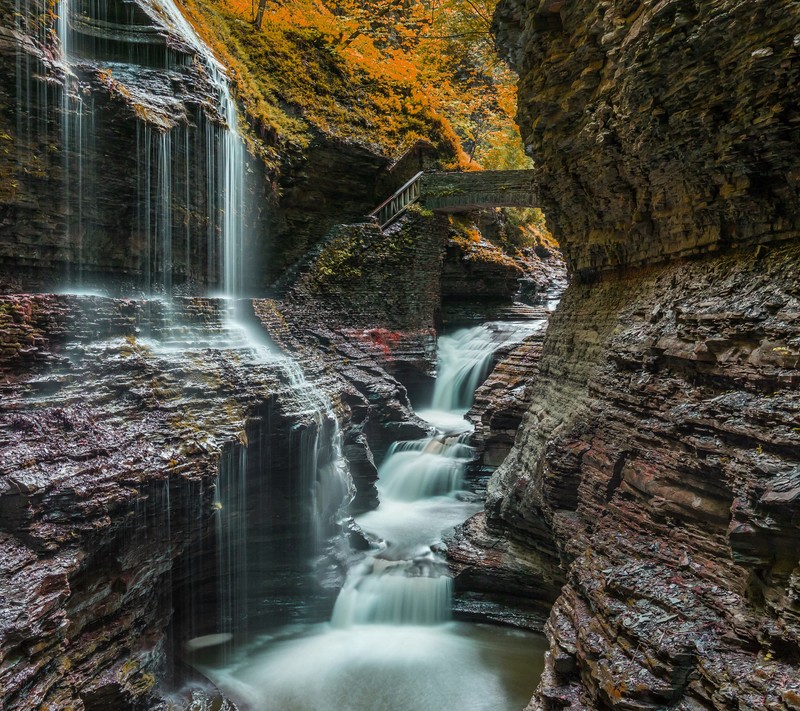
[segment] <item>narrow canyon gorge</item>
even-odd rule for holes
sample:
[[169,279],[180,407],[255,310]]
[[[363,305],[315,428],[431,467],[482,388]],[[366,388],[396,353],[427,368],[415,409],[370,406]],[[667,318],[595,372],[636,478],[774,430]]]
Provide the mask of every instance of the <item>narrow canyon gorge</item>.
[[795,0],[367,0],[0,0],[0,711],[312,711],[800,710],[800,61],[800,4]]

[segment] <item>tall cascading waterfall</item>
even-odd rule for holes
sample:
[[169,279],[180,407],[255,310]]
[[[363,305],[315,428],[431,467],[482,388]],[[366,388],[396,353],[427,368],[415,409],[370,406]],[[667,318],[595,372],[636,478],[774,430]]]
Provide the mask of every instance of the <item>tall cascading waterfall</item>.
[[491,324],[440,338],[439,378],[445,385],[436,401],[438,409],[426,413],[443,423],[432,436],[418,441],[394,443],[379,469],[380,507],[355,519],[374,543],[370,551],[351,569],[337,599],[329,623],[280,632],[241,651],[235,659],[207,660],[203,668],[230,697],[244,708],[277,711],[312,709],[316,711],[386,711],[403,708],[425,711],[455,708],[465,711],[511,711],[523,706],[536,685],[545,641],[522,633],[455,622],[451,618],[452,581],[440,548],[443,533],[482,508],[478,498],[465,490],[465,470],[474,455],[469,443],[469,425],[462,417],[474,393],[466,393],[461,381],[479,385],[489,369],[486,360],[498,348],[513,344],[543,326],[543,322]]
[[[297,363],[270,344],[254,317],[235,313],[246,308],[248,302],[216,298],[188,299],[151,301],[159,317],[157,330],[141,330],[135,344],[164,369],[181,369],[186,362],[212,358],[263,380],[266,398],[251,408],[238,441],[223,444],[219,461],[219,475],[213,497],[213,529],[195,541],[179,564],[177,575],[175,641],[192,650],[215,646],[228,652],[237,645],[277,624],[303,615],[313,591],[321,606],[330,595],[318,585],[314,563],[340,540],[342,512],[354,494],[354,486],[342,452],[342,437],[331,399],[317,385],[307,380]],[[204,319],[187,318],[187,313],[200,310]],[[213,448],[220,445],[211,440],[194,445]],[[250,389],[245,395],[251,400],[255,393]]]
[[[156,334],[143,334],[142,343],[161,358],[202,358],[210,351],[224,352],[241,364],[273,370],[287,386],[281,416],[294,418],[295,424],[288,432],[272,430],[268,405],[257,426],[248,424],[240,443],[226,446],[220,459],[220,475],[214,502],[216,522],[215,551],[202,550],[216,558],[217,619],[184,620],[184,633],[202,635],[193,647],[218,644],[258,631],[258,624],[276,613],[269,606],[287,607],[296,591],[296,581],[283,579],[296,574],[297,560],[308,568],[338,529],[339,512],[353,496],[353,485],[342,454],[341,432],[331,400],[320,388],[306,380],[301,368],[267,341],[243,302],[244,276],[246,148],[239,130],[237,109],[226,72],[172,0],[145,0],[136,4],[112,0],[60,0],[56,30],[61,43],[64,83],[61,111],[67,205],[78,205],[78,212],[92,201],[74,177],[89,149],[87,132],[74,129],[79,117],[93,113],[90,94],[80,82],[88,60],[100,79],[137,106],[136,146],[134,245],[141,253],[139,289],[148,294],[172,295],[176,273],[191,278],[193,270],[204,269],[202,283],[219,285],[222,296],[219,321],[210,325],[185,322],[179,305],[159,302],[169,325]],[[142,98],[134,93],[139,81],[158,82],[163,72],[179,74],[195,57],[202,65],[216,101],[216,116],[208,117],[204,108],[196,112],[197,129],[182,120],[167,120],[174,108],[167,87],[162,95]],[[188,607],[207,617],[206,603],[191,593],[185,596]],[[205,209],[204,230],[195,229],[187,214]],[[67,229],[88,230],[91,220],[70,220]],[[92,270],[85,250],[79,249],[82,271]],[[290,555],[295,567],[283,577],[282,567]],[[202,242],[203,264],[192,256]],[[81,281],[73,277],[66,288],[73,288]],[[292,456],[281,460],[278,449]]]
[[[220,477],[215,501],[218,551],[218,586],[219,614],[214,635],[224,635],[226,642],[235,635],[237,644],[275,624],[282,614],[287,619],[298,616],[298,592],[310,586],[313,569],[310,563],[324,553],[328,541],[336,535],[344,507],[354,497],[353,485],[342,452],[342,440],[338,421],[329,398],[315,384],[308,382],[296,362],[279,354],[248,329],[229,321],[225,322],[226,339],[238,334],[243,340],[237,345],[229,343],[222,348],[235,348],[240,362],[271,366],[288,386],[287,404],[293,424],[288,430],[273,428],[272,419],[278,416],[272,405],[256,424],[250,423],[240,444],[227,447],[220,464]],[[212,636],[214,642],[224,638]]]
[[[228,297],[241,294],[244,282],[246,148],[238,127],[237,109],[225,71],[172,0],[151,0],[135,3],[114,0],[59,0],[56,22],[64,78],[60,108],[65,244],[61,258],[66,263],[65,290],[81,287],[85,276],[109,269],[100,250],[109,237],[97,223],[100,212],[108,221],[108,198],[99,209],[96,176],[86,175],[100,160],[93,144],[99,119],[93,91],[103,87],[108,97],[124,97],[136,118],[136,167],[127,187],[132,194],[117,196],[123,213],[123,203],[135,205],[135,219],[113,225],[123,232],[114,239],[129,237],[132,249],[118,257],[113,268],[140,274],[129,286],[146,293],[170,294],[177,285],[196,290],[211,284]],[[214,97],[197,96],[184,106],[175,96],[171,81],[178,81],[192,69],[193,56],[203,65],[202,76]],[[207,111],[206,98],[214,98],[217,111]],[[101,127],[115,136],[113,128]]]
[[[71,48],[69,22],[70,9],[69,0],[61,0],[58,7],[57,30],[61,51],[61,60],[64,70],[64,81],[61,110],[61,137],[64,165],[65,204],[69,206],[72,202],[71,195],[74,190],[77,194],[78,213],[77,218],[77,274],[69,276],[77,282],[78,286],[82,286],[83,246],[82,224],[84,199],[83,190],[83,161],[85,136],[83,131],[84,117],[84,106],[82,93],[71,89],[74,77],[71,71]],[[73,238],[73,221],[69,216],[65,222],[66,239],[69,243]]]
[[177,32],[188,40],[201,58],[218,93],[221,113],[225,123],[225,129],[219,138],[216,166],[209,166],[208,175],[217,174],[217,185],[223,187],[218,192],[218,211],[222,216],[221,224],[222,244],[221,265],[223,293],[229,297],[240,296],[243,284],[244,242],[245,146],[238,127],[238,112],[225,70],[191,26],[173,0],[153,0],[154,4],[164,15]]

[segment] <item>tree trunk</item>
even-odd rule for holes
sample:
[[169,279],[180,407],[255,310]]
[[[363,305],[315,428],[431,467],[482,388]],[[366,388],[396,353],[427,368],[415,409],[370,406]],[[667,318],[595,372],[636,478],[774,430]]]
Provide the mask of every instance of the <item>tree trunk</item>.
[[264,13],[266,8],[267,0],[259,0],[257,12],[254,20],[254,24],[256,29],[260,29],[262,25]]

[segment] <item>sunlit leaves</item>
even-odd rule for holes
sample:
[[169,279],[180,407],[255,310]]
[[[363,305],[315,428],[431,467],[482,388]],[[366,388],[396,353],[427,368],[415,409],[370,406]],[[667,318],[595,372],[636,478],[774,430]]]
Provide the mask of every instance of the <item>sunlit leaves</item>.
[[[306,64],[284,56],[285,62],[262,62],[288,75],[275,79],[259,78],[259,83],[280,86],[281,97],[303,107],[308,117],[326,130],[345,132],[346,112],[362,112],[365,125],[376,135],[364,137],[379,144],[399,145],[427,135],[423,126],[440,123],[440,116],[453,128],[464,149],[461,166],[495,168],[528,166],[513,119],[516,101],[515,76],[496,55],[490,33],[491,20],[497,0],[266,0],[262,27],[251,31],[264,34],[266,52],[292,52],[285,39],[297,31],[305,38],[314,38],[319,51],[331,53],[330,70],[341,64],[347,69],[335,77],[346,91],[325,85],[325,68],[319,69],[317,61]],[[259,0],[199,0],[205,4],[225,7],[250,23],[258,10]],[[339,108],[338,102],[356,104]],[[405,131],[407,140],[398,138]]]

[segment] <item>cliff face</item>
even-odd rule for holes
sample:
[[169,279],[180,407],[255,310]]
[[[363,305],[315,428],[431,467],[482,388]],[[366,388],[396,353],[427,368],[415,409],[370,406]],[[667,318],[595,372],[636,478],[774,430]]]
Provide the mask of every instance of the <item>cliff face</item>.
[[[267,612],[275,624],[275,609],[263,610],[263,600],[279,600],[283,580],[308,578],[308,562],[336,531],[337,512],[353,493],[345,470],[336,470],[332,445],[335,422],[316,386],[297,381],[297,369],[284,360],[257,357],[250,342],[225,326],[224,302],[193,298],[172,303],[45,295],[0,298],[0,444],[4,454],[0,470],[0,599],[4,600],[0,628],[0,683],[3,708],[150,708],[188,637],[259,626]],[[336,414],[351,425],[363,424],[367,403],[351,395]],[[365,443],[354,441],[346,453],[360,461],[370,456]],[[323,383],[335,397],[345,386],[329,375]],[[300,605],[294,586],[281,610]],[[239,555],[249,556],[247,569],[240,565]],[[310,534],[319,527],[321,540]],[[313,472],[303,462],[317,464]]]
[[539,171],[543,207],[574,271],[594,270],[722,249],[734,244],[764,242],[797,237],[799,229],[797,140],[800,133],[800,114],[790,92],[800,74],[800,42],[797,38],[797,6],[790,2],[715,0],[568,2],[548,0],[506,0],[500,6],[496,20],[499,44],[520,74],[519,121],[524,142]]
[[521,75],[519,117],[527,148],[537,161],[546,215],[575,277],[548,329],[529,409],[511,454],[490,483],[487,530],[540,558],[539,571],[526,572],[530,595],[554,603],[546,629],[552,645],[545,674],[530,708],[710,709],[745,708],[795,709],[800,702],[800,563],[798,549],[800,363],[798,209],[800,119],[792,93],[800,68],[796,31],[800,11],[795,3],[689,2],[506,2],[497,11],[498,36]]
[[[760,708],[764,698],[777,706],[798,691],[797,545],[798,385],[796,320],[798,311],[797,248],[783,248],[761,258],[736,256],[633,273],[592,286],[572,286],[550,326],[530,409],[511,455],[490,485],[489,524],[512,539],[561,562],[562,588],[547,626],[553,651],[538,699],[542,707],[605,708],[630,703],[653,709],[681,701],[688,708],[725,708],[734,696],[747,708]],[[537,598],[552,583],[553,565],[545,565],[527,583]]]

